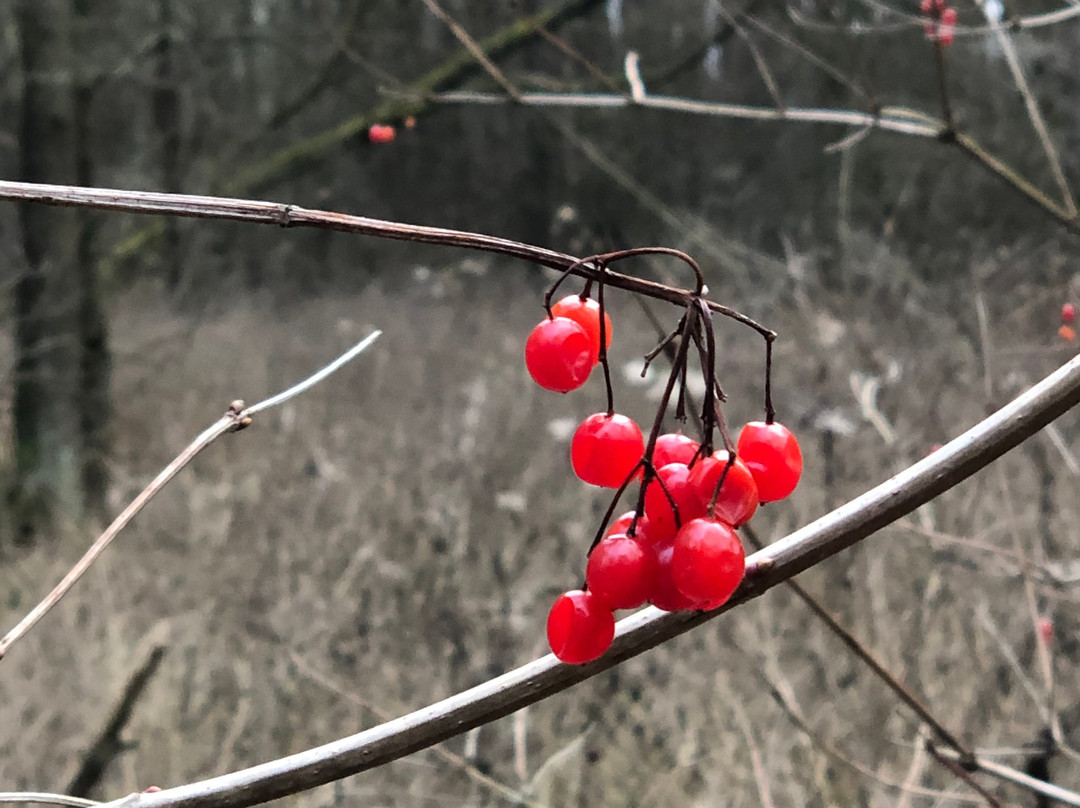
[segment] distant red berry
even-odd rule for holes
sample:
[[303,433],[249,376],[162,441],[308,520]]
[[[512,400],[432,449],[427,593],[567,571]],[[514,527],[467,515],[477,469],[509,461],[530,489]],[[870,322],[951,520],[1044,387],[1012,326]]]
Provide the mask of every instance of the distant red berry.
[[652,461],[654,467],[658,469],[670,463],[682,463],[688,465],[695,456],[699,448],[699,442],[681,433],[659,434],[655,443]]
[[1061,309],[1061,318],[1062,324],[1071,325],[1075,322],[1076,316],[1076,307],[1071,303],[1065,303]]
[[590,339],[582,327],[573,320],[558,317],[541,321],[528,336],[525,347],[525,362],[531,377],[544,389],[565,393],[581,386],[587,379],[593,365]]
[[393,126],[381,124],[374,124],[369,127],[368,136],[370,142],[380,144],[392,142],[396,136],[396,132]]
[[603,539],[590,553],[586,569],[586,579],[589,590],[613,609],[631,609],[642,605],[648,600],[655,587],[658,566],[655,551],[641,542],[624,534],[615,534]]
[[678,591],[701,607],[715,608],[725,602],[738,587],[745,574],[745,554],[741,543],[732,527],[724,523],[706,519],[695,519],[682,527],[676,535],[672,550],[671,565],[672,579]]
[[[672,503],[668,498],[669,493],[678,511],[680,525],[705,514],[705,506],[699,500],[694,489],[689,484],[691,470],[683,463],[669,463],[658,470],[657,477],[651,480],[645,491],[644,508],[651,525],[674,525],[676,521]],[[668,489],[665,495],[664,485]]]
[[550,610],[547,622],[547,635],[550,647],[557,658],[567,664],[584,664],[601,656],[610,646],[614,636],[615,624],[613,613],[607,605],[588,591],[572,590],[558,597]]
[[803,462],[800,448],[797,440],[790,430],[778,423],[750,422],[742,429],[737,445],[737,455],[747,465],[756,482],[761,502],[772,502],[788,496],[795,488],[801,475]]
[[[592,342],[593,352],[593,365],[598,361],[600,348],[600,326],[599,305],[597,301],[587,298],[583,300],[579,295],[569,295],[552,305],[551,310],[552,315],[556,317],[565,317],[573,320],[583,327]],[[610,347],[612,336],[612,324],[610,316],[605,312],[604,322],[605,334],[605,349]]]
[[1037,627],[1040,640],[1043,644],[1048,646],[1052,644],[1054,633],[1054,626],[1052,621],[1048,618],[1042,618],[1038,620]]
[[759,504],[759,493],[755,477],[740,455],[730,467],[717,494],[717,488],[728,464],[729,456],[727,451],[722,450],[697,462],[691,470],[689,483],[703,509],[701,515],[709,515],[708,507],[716,495],[715,506],[711,516],[734,526],[742,525],[752,517]]
[[634,421],[624,415],[616,414],[596,413],[585,419],[575,432],[571,442],[571,459],[574,470],[578,477],[589,484],[617,489],[624,482],[643,455],[644,449],[644,440],[640,429]]

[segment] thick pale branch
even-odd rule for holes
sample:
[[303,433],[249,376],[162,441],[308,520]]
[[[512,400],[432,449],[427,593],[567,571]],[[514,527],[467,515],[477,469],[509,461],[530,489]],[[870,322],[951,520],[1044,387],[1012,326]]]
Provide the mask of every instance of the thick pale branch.
[[384,764],[491,721],[568,688],[717,616],[850,546],[961,482],[1080,402],[1080,356],[1072,360],[1011,403],[925,459],[849,503],[750,557],[746,580],[731,602],[711,613],[663,613],[651,607],[620,621],[612,649],[596,662],[580,667],[563,665],[550,655],[447,699],[358,734],[290,756],[219,777],[150,794],[135,794],[108,804],[112,808],[242,808],[296,793]]

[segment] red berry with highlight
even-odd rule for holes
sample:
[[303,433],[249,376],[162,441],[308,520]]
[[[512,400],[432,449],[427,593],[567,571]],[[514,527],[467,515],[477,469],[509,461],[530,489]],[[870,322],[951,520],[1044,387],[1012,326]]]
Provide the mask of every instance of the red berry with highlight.
[[531,377],[544,389],[565,393],[580,387],[588,377],[593,365],[590,340],[583,328],[572,319],[558,318],[542,320],[530,333],[525,346],[525,362]]
[[761,502],[770,502],[785,498],[795,489],[801,476],[803,461],[798,441],[789,429],[778,423],[750,422],[742,429],[737,445],[737,455],[749,469],[757,484]]
[[671,565],[671,576],[677,590],[700,607],[715,608],[725,602],[738,587],[745,574],[745,556],[743,548],[733,528],[727,524],[707,519],[695,519],[682,527],[677,534],[672,548]]
[[688,466],[695,456],[699,448],[699,442],[681,433],[660,434],[655,442],[652,460],[654,467],[658,469],[671,463],[682,463]]
[[591,592],[573,589],[557,598],[550,611],[547,622],[547,635],[550,647],[557,658],[567,664],[584,664],[601,656],[610,646],[614,636],[615,622],[611,609]]
[[[670,463],[660,468],[655,479],[651,480],[646,489],[644,503],[645,513],[652,525],[676,524],[672,501],[678,509],[679,525],[705,514],[705,509],[698,499],[695,491],[689,484],[690,470],[684,463]],[[661,480],[671,497],[670,501],[661,484]]]
[[634,421],[627,417],[619,414],[596,413],[585,419],[575,432],[571,442],[571,461],[575,472],[584,482],[603,487],[617,488],[625,481],[641,458],[644,451],[644,440],[640,429]]
[[[590,338],[593,350],[593,365],[598,361],[600,348],[600,308],[598,302],[589,298],[583,299],[578,295],[570,295],[552,305],[551,310],[552,315],[556,317],[565,317],[573,320],[583,327]],[[612,324],[610,316],[605,312],[604,319],[605,341],[605,348],[610,348],[612,333]]]
[[604,539],[593,549],[589,556],[586,569],[586,580],[589,591],[613,609],[631,609],[642,605],[648,600],[655,588],[658,566],[654,551],[636,539],[623,534],[615,534]]
[[1076,319],[1076,307],[1071,303],[1065,303],[1061,309],[1061,323],[1067,325],[1072,325]]
[[[725,475],[725,470],[728,466],[729,455],[727,451],[722,450],[697,462],[691,471],[689,483],[702,507],[702,515],[710,516],[707,509],[715,494],[716,500],[711,517],[737,527],[750,519],[757,509],[759,502],[759,493],[756,481],[751,471],[742,459],[741,452]],[[717,485],[721,488],[717,494]],[[723,475],[722,486],[720,481]]]

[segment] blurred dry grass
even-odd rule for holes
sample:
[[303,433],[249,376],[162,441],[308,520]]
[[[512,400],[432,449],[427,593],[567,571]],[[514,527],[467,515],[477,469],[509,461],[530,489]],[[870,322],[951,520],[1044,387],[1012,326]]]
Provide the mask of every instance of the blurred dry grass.
[[[126,734],[138,744],[109,771],[107,795],[208,777],[355,732],[517,666],[544,652],[543,624],[551,597],[579,580],[586,546],[607,499],[575,481],[551,421],[582,416],[604,406],[600,379],[568,398],[545,393],[529,383],[520,358],[522,337],[541,314],[539,292],[510,267],[468,272],[455,265],[347,297],[278,304],[256,298],[199,318],[174,312],[150,290],[131,291],[113,311],[117,445],[113,505],[118,508],[236,396],[254,401],[308,374],[377,326],[386,334],[366,355],[331,380],[208,450],[145,511],[69,598],[0,664],[0,778],[5,788],[62,789],[148,645],[164,641],[170,650]],[[778,592],[544,703],[445,744],[465,765],[428,752],[291,800],[295,805],[508,805],[526,801],[549,806],[893,805],[914,758],[919,727],[784,590]],[[1018,747],[1033,740],[1043,720],[1020,674],[1042,689],[1014,540],[1026,551],[1041,606],[1056,621],[1056,702],[1071,733],[1079,697],[1076,588],[1060,581],[1078,549],[1076,484],[1053,445],[1042,435],[909,519],[804,576],[804,583],[926,700],[947,725],[978,747]],[[877,271],[841,291],[821,292],[810,261],[729,301],[779,329],[776,387],[780,418],[800,429],[807,459],[804,484],[790,502],[769,507],[754,522],[760,534],[773,539],[893,473],[976,421],[987,408],[985,349],[975,317],[975,291],[923,289],[876,247],[865,263]],[[1002,263],[982,283],[990,321],[992,396],[999,403],[1066,358],[1053,333],[1062,291],[1023,285],[1023,269]],[[58,540],[0,566],[1,620],[9,626],[56,581],[92,538],[73,525]],[[758,415],[762,347],[752,334],[722,327],[723,373],[733,425]],[[632,300],[612,294],[617,367],[648,350],[655,338]],[[647,420],[647,390],[617,375],[619,409]],[[932,763],[911,772],[913,785],[961,792]],[[877,427],[860,411],[854,391],[877,383]],[[1080,786],[1075,764],[1059,760],[1053,771],[1064,785]],[[1062,419],[1061,434],[1074,446],[1077,418]],[[790,719],[799,710],[812,736]],[[913,793],[910,805],[936,804]]]

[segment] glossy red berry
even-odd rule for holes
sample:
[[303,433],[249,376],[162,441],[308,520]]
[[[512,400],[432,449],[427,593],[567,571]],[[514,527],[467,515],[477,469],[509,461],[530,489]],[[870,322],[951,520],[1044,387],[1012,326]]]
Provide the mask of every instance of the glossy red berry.
[[658,568],[655,551],[641,542],[624,534],[616,534],[603,539],[590,553],[586,569],[587,589],[613,609],[631,609],[642,605],[648,600],[655,587]]
[[550,647],[557,658],[568,664],[584,664],[601,656],[610,646],[614,636],[615,622],[611,609],[591,592],[573,589],[557,598],[550,611],[547,622],[547,635]]
[[[636,511],[629,511],[622,514],[611,522],[604,536],[610,536],[616,534],[625,534],[633,520]],[[640,519],[638,527],[640,527],[641,520]]]
[[[565,317],[573,320],[583,327],[590,338],[593,350],[593,365],[598,361],[600,346],[600,310],[598,301],[587,298],[583,300],[579,295],[569,295],[552,305],[551,310],[552,315],[556,317]],[[612,324],[610,316],[605,312],[604,319],[605,341],[605,348],[610,348],[612,333]]]
[[649,601],[656,608],[669,612],[692,609],[696,607],[696,601],[683,594],[676,586],[672,572],[673,544],[656,546],[657,570],[657,575],[655,587]]
[[393,126],[381,124],[374,124],[369,127],[368,134],[370,142],[380,144],[392,142],[396,136],[396,132]]
[[558,318],[542,320],[530,333],[525,346],[525,362],[531,377],[544,389],[565,393],[579,387],[586,381],[593,365],[590,340],[583,328],[572,319]]
[[1061,309],[1061,322],[1065,325],[1072,325],[1076,319],[1076,307],[1071,303],[1065,303]]
[[652,459],[654,468],[658,469],[671,463],[681,463],[688,465],[695,456],[699,448],[699,442],[681,433],[669,433],[667,434],[659,435],[655,443]]
[[737,452],[739,459],[745,463],[756,481],[761,502],[776,501],[789,495],[796,487],[801,475],[803,462],[800,448],[797,440],[790,430],[778,423],[751,422],[744,427],[738,439]]
[[575,432],[571,442],[571,457],[572,465],[577,476],[585,482],[599,486],[617,488],[624,482],[644,453],[644,440],[640,429],[634,421],[627,417],[619,414],[596,413],[585,419]]
[[[737,527],[750,519],[758,507],[759,501],[758,487],[751,471],[742,459],[741,452],[724,477],[724,472],[728,465],[729,456],[727,451],[722,450],[697,462],[691,470],[689,484],[699,501],[703,510],[701,515],[710,515],[707,509],[715,494],[716,499],[712,517]],[[720,485],[721,476],[724,482]]]
[[745,557],[743,548],[733,528],[728,524],[707,519],[695,519],[682,527],[677,534],[672,547],[671,576],[677,590],[701,608],[715,608],[725,602],[737,588],[745,575]]
[[[688,483],[692,471],[683,463],[670,463],[657,470],[657,478],[650,481],[646,489],[644,503],[645,513],[652,525],[675,525],[676,521],[672,501],[678,509],[679,525],[705,514],[705,508],[699,500],[694,489]],[[661,484],[661,480],[671,497],[670,501]]]

